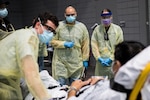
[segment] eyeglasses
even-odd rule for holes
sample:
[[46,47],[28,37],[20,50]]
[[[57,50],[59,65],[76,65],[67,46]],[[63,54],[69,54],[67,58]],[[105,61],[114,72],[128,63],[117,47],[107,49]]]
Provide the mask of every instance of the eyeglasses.
[[55,30],[51,27],[45,24],[42,26],[45,26],[47,30],[54,33],[55,34],[56,34]]
[[107,41],[109,40],[108,33],[104,33],[104,40],[108,40]]
[[74,16],[76,14],[66,14],[66,16]]

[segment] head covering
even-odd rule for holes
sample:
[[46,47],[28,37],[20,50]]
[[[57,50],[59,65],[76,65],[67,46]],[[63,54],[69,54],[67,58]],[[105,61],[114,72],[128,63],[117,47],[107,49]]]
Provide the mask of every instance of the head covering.
[[3,4],[4,4],[8,5],[9,3],[9,1],[7,0],[0,0],[0,5]]
[[[103,9],[101,12],[101,16],[111,16],[112,14],[111,10],[107,8]],[[104,13],[104,12],[108,12],[109,13]]]

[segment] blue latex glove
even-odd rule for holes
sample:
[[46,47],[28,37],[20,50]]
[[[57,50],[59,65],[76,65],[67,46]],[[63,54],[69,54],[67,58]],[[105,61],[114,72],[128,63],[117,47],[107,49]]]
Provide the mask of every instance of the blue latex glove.
[[100,57],[99,56],[98,60],[100,63],[104,62],[104,59]]
[[87,70],[88,66],[88,61],[83,61],[83,65]]
[[109,66],[109,64],[105,61],[106,59],[99,57],[98,60],[101,64],[103,66]]
[[49,45],[48,41],[46,44],[47,48]]
[[64,44],[65,47],[68,48],[72,48],[74,46],[74,42],[67,42],[67,40]]
[[113,62],[112,61],[110,58],[106,58],[105,61],[109,66],[111,66],[109,65]]

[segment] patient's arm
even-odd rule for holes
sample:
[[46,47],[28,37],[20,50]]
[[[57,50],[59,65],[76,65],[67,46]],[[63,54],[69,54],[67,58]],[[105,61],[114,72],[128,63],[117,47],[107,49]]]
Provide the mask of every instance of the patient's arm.
[[83,86],[88,85],[92,85],[96,84],[99,80],[103,80],[105,78],[101,77],[98,76],[99,77],[95,76],[97,77],[92,77],[85,81],[79,80],[74,81],[71,85],[70,88],[71,86],[71,88],[68,94],[68,98],[69,98],[76,95],[76,94]]

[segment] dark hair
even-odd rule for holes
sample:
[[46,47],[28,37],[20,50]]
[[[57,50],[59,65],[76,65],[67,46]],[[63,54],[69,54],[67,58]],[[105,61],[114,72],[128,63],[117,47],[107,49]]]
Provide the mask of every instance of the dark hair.
[[102,15],[104,11],[106,11],[110,13],[112,13],[110,9],[106,8],[102,10],[101,13]]
[[[43,25],[47,23],[47,19],[48,20],[52,21],[55,25],[56,26],[58,26],[59,25],[57,17],[51,13],[45,12],[40,14],[39,13],[38,17],[33,20],[33,27],[35,27],[35,24],[40,21],[41,21],[42,26]],[[39,21],[39,19],[40,19],[40,20]]]
[[125,64],[125,63],[137,54],[145,48],[145,47],[142,43],[135,41],[123,41],[123,42],[118,44],[117,46],[116,44],[115,50],[114,57],[115,55],[115,60],[116,60],[120,61],[121,65]]
[[5,5],[9,5],[9,0],[0,0],[0,5],[5,4]]

